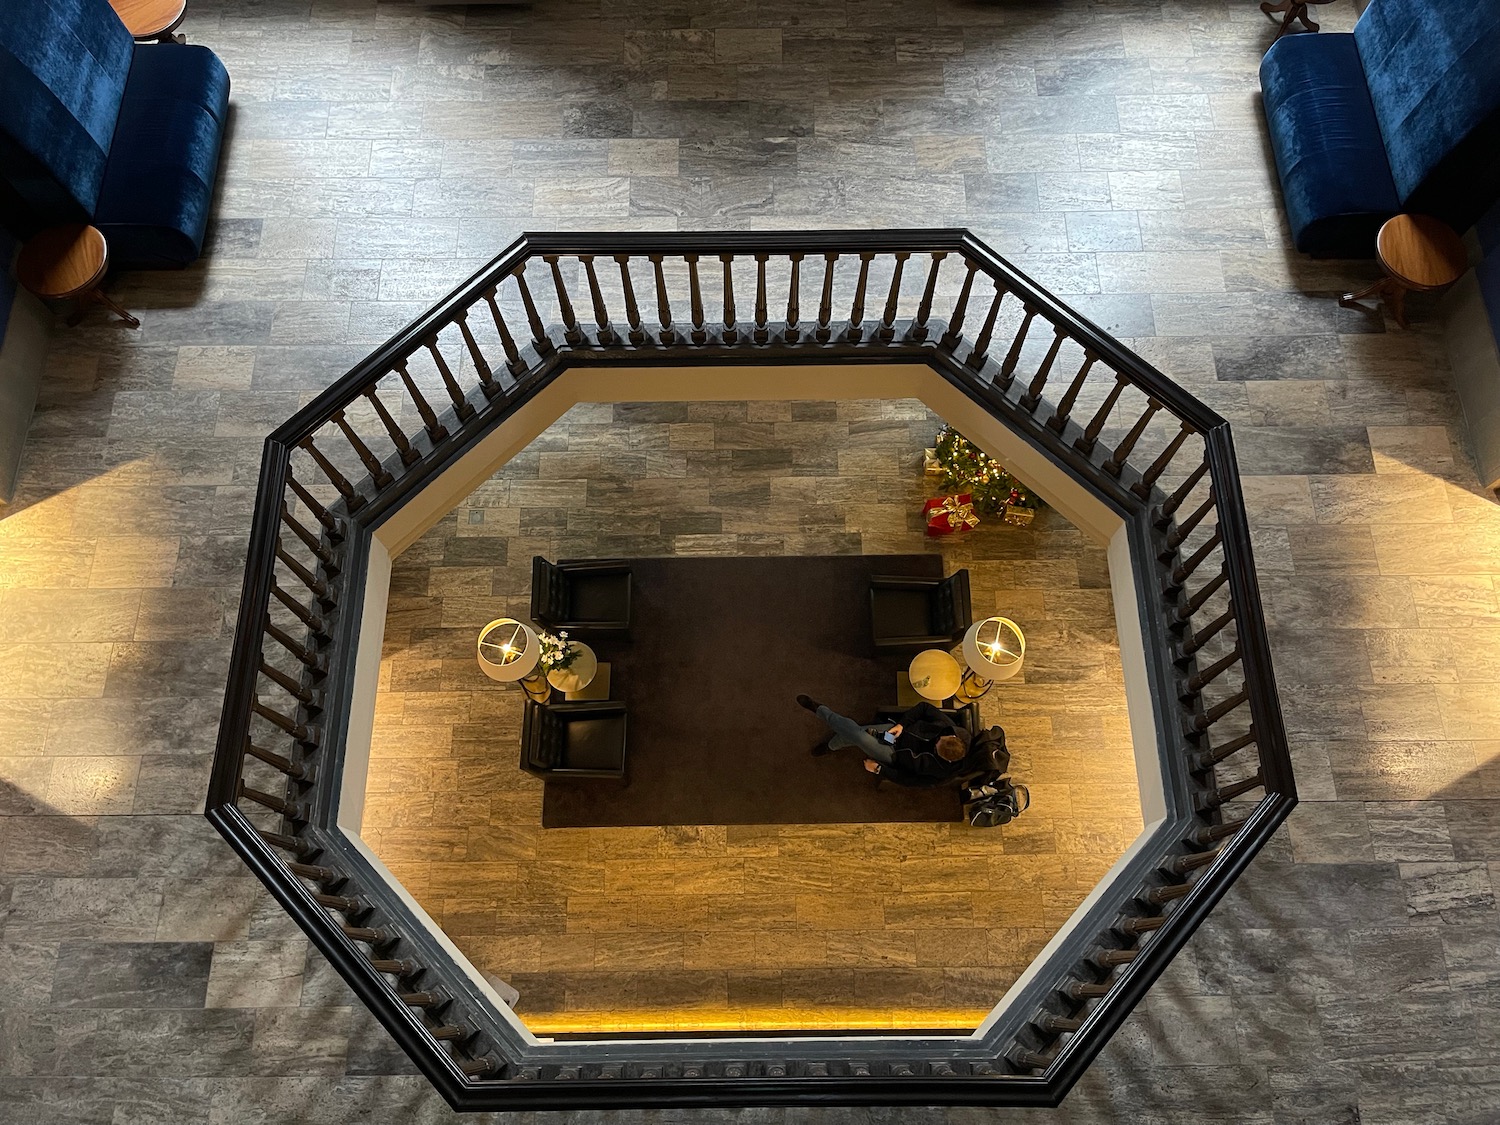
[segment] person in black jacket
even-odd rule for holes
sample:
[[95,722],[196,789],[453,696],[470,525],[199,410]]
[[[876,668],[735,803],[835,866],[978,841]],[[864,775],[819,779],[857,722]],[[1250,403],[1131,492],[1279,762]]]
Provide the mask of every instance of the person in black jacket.
[[797,703],[817,715],[834,732],[826,744],[815,748],[813,754],[823,754],[849,746],[858,747],[866,756],[865,768],[875,774],[887,770],[919,777],[941,778],[953,775],[968,752],[968,732],[958,727],[936,707],[924,701],[907,710],[898,723],[864,726],[803,695],[798,695]]

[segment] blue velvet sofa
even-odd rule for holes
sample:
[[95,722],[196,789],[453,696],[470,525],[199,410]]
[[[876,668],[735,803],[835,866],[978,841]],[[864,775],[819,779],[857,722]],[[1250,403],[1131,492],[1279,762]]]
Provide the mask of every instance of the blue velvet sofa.
[[91,222],[106,235],[113,264],[129,268],[181,268],[196,259],[202,250],[227,114],[230,78],[220,60],[208,48],[170,43],[136,44],[106,0],[5,0],[0,18],[0,221],[20,239],[60,222]]
[[1350,34],[1282,35],[1267,52],[1260,68],[1264,110],[1296,248],[1318,256],[1371,257],[1378,226],[1398,211],[1430,213],[1462,231],[1470,227],[1500,192],[1500,0],[1373,0]]

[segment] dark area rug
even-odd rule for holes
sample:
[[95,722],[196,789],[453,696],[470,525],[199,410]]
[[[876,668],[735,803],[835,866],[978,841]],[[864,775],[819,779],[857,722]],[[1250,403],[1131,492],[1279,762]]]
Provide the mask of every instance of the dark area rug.
[[814,758],[809,749],[829,732],[794,700],[799,691],[861,721],[873,721],[877,707],[895,703],[896,675],[910,657],[876,655],[872,645],[868,585],[871,574],[942,575],[942,560],[936,555],[640,559],[632,561],[635,600],[630,641],[589,643],[612,665],[612,697],[628,703],[627,782],[547,782],[543,807],[544,827],[734,824],[921,822],[957,820],[960,808],[956,789],[916,790],[885,784],[878,791],[853,748]]

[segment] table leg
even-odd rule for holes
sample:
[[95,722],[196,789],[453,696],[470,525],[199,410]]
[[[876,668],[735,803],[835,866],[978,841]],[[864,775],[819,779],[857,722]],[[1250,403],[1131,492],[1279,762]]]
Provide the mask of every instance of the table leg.
[[1338,300],[1339,305],[1349,307],[1360,301],[1373,296],[1378,299],[1384,296],[1385,292],[1391,285],[1391,278],[1387,275],[1361,290],[1344,294]]
[[96,288],[79,297],[79,307],[67,321],[70,326],[75,325],[81,320],[85,310],[82,302],[91,301],[100,304],[120,318],[131,328],[136,329],[140,328],[140,321],[123,307],[103,293],[102,289]]
[[1385,303],[1393,318],[1400,327],[1404,329],[1409,327],[1406,317],[1404,304],[1407,291],[1405,287],[1398,284],[1392,284],[1387,290],[1385,296]]
[[1320,28],[1319,23],[1313,21],[1310,17],[1310,9],[1306,3],[1300,3],[1296,5],[1300,10],[1297,17],[1308,31],[1313,32],[1318,32]]
[[1293,5],[1294,0],[1279,0],[1279,2],[1274,4],[1268,0],[1264,0],[1260,5],[1260,10],[1264,13],[1268,15],[1284,12]]

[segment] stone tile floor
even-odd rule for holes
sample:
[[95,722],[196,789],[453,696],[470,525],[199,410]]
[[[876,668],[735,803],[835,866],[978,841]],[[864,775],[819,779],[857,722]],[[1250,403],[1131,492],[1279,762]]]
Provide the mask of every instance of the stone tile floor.
[[[964,223],[1224,412],[1235,428],[1304,803],[1056,1113],[901,1110],[901,1120],[1490,1125],[1500,1111],[1500,935],[1493,888],[1499,853],[1500,516],[1467,462],[1433,302],[1413,302],[1411,332],[1329,299],[1372,278],[1370,263],[1306,261],[1289,250],[1257,102],[1256,66],[1275,29],[1250,0],[1021,4],[870,0],[538,4],[535,8],[433,8],[369,0],[195,0],[183,30],[222,53],[234,77],[235,108],[208,258],[187,272],[120,277],[113,291],[146,321],[138,334],[97,318],[57,334],[15,504],[0,523],[0,944],[0,1120],[23,1123],[448,1121],[452,1117],[200,819],[261,436],[523,227],[684,228]],[[625,1120],[888,1120],[896,1112],[830,1111],[602,1115]],[[1319,11],[1328,31],[1347,29],[1355,12],[1342,0]]]
[[[577,405],[395,560],[362,836],[475,966],[520,988],[518,1010],[535,1030],[837,1026],[976,1027],[1142,828],[1105,552],[1048,508],[1025,530],[992,518],[962,537],[928,539],[918,511],[932,489],[920,456],[943,422],[915,400],[841,402],[601,404]],[[1006,727],[1015,778],[1031,787],[1033,807],[1012,825],[986,832],[951,824],[796,825],[541,829],[541,783],[518,768],[521,693],[486,680],[473,663],[476,629],[495,617],[530,614],[530,559],[688,554],[883,554],[939,552],[947,572],[969,568],[976,615],[1003,612],[1024,622],[1029,648],[1024,672],[981,700],[982,721]],[[845,755],[830,784],[868,785],[856,755]]]

